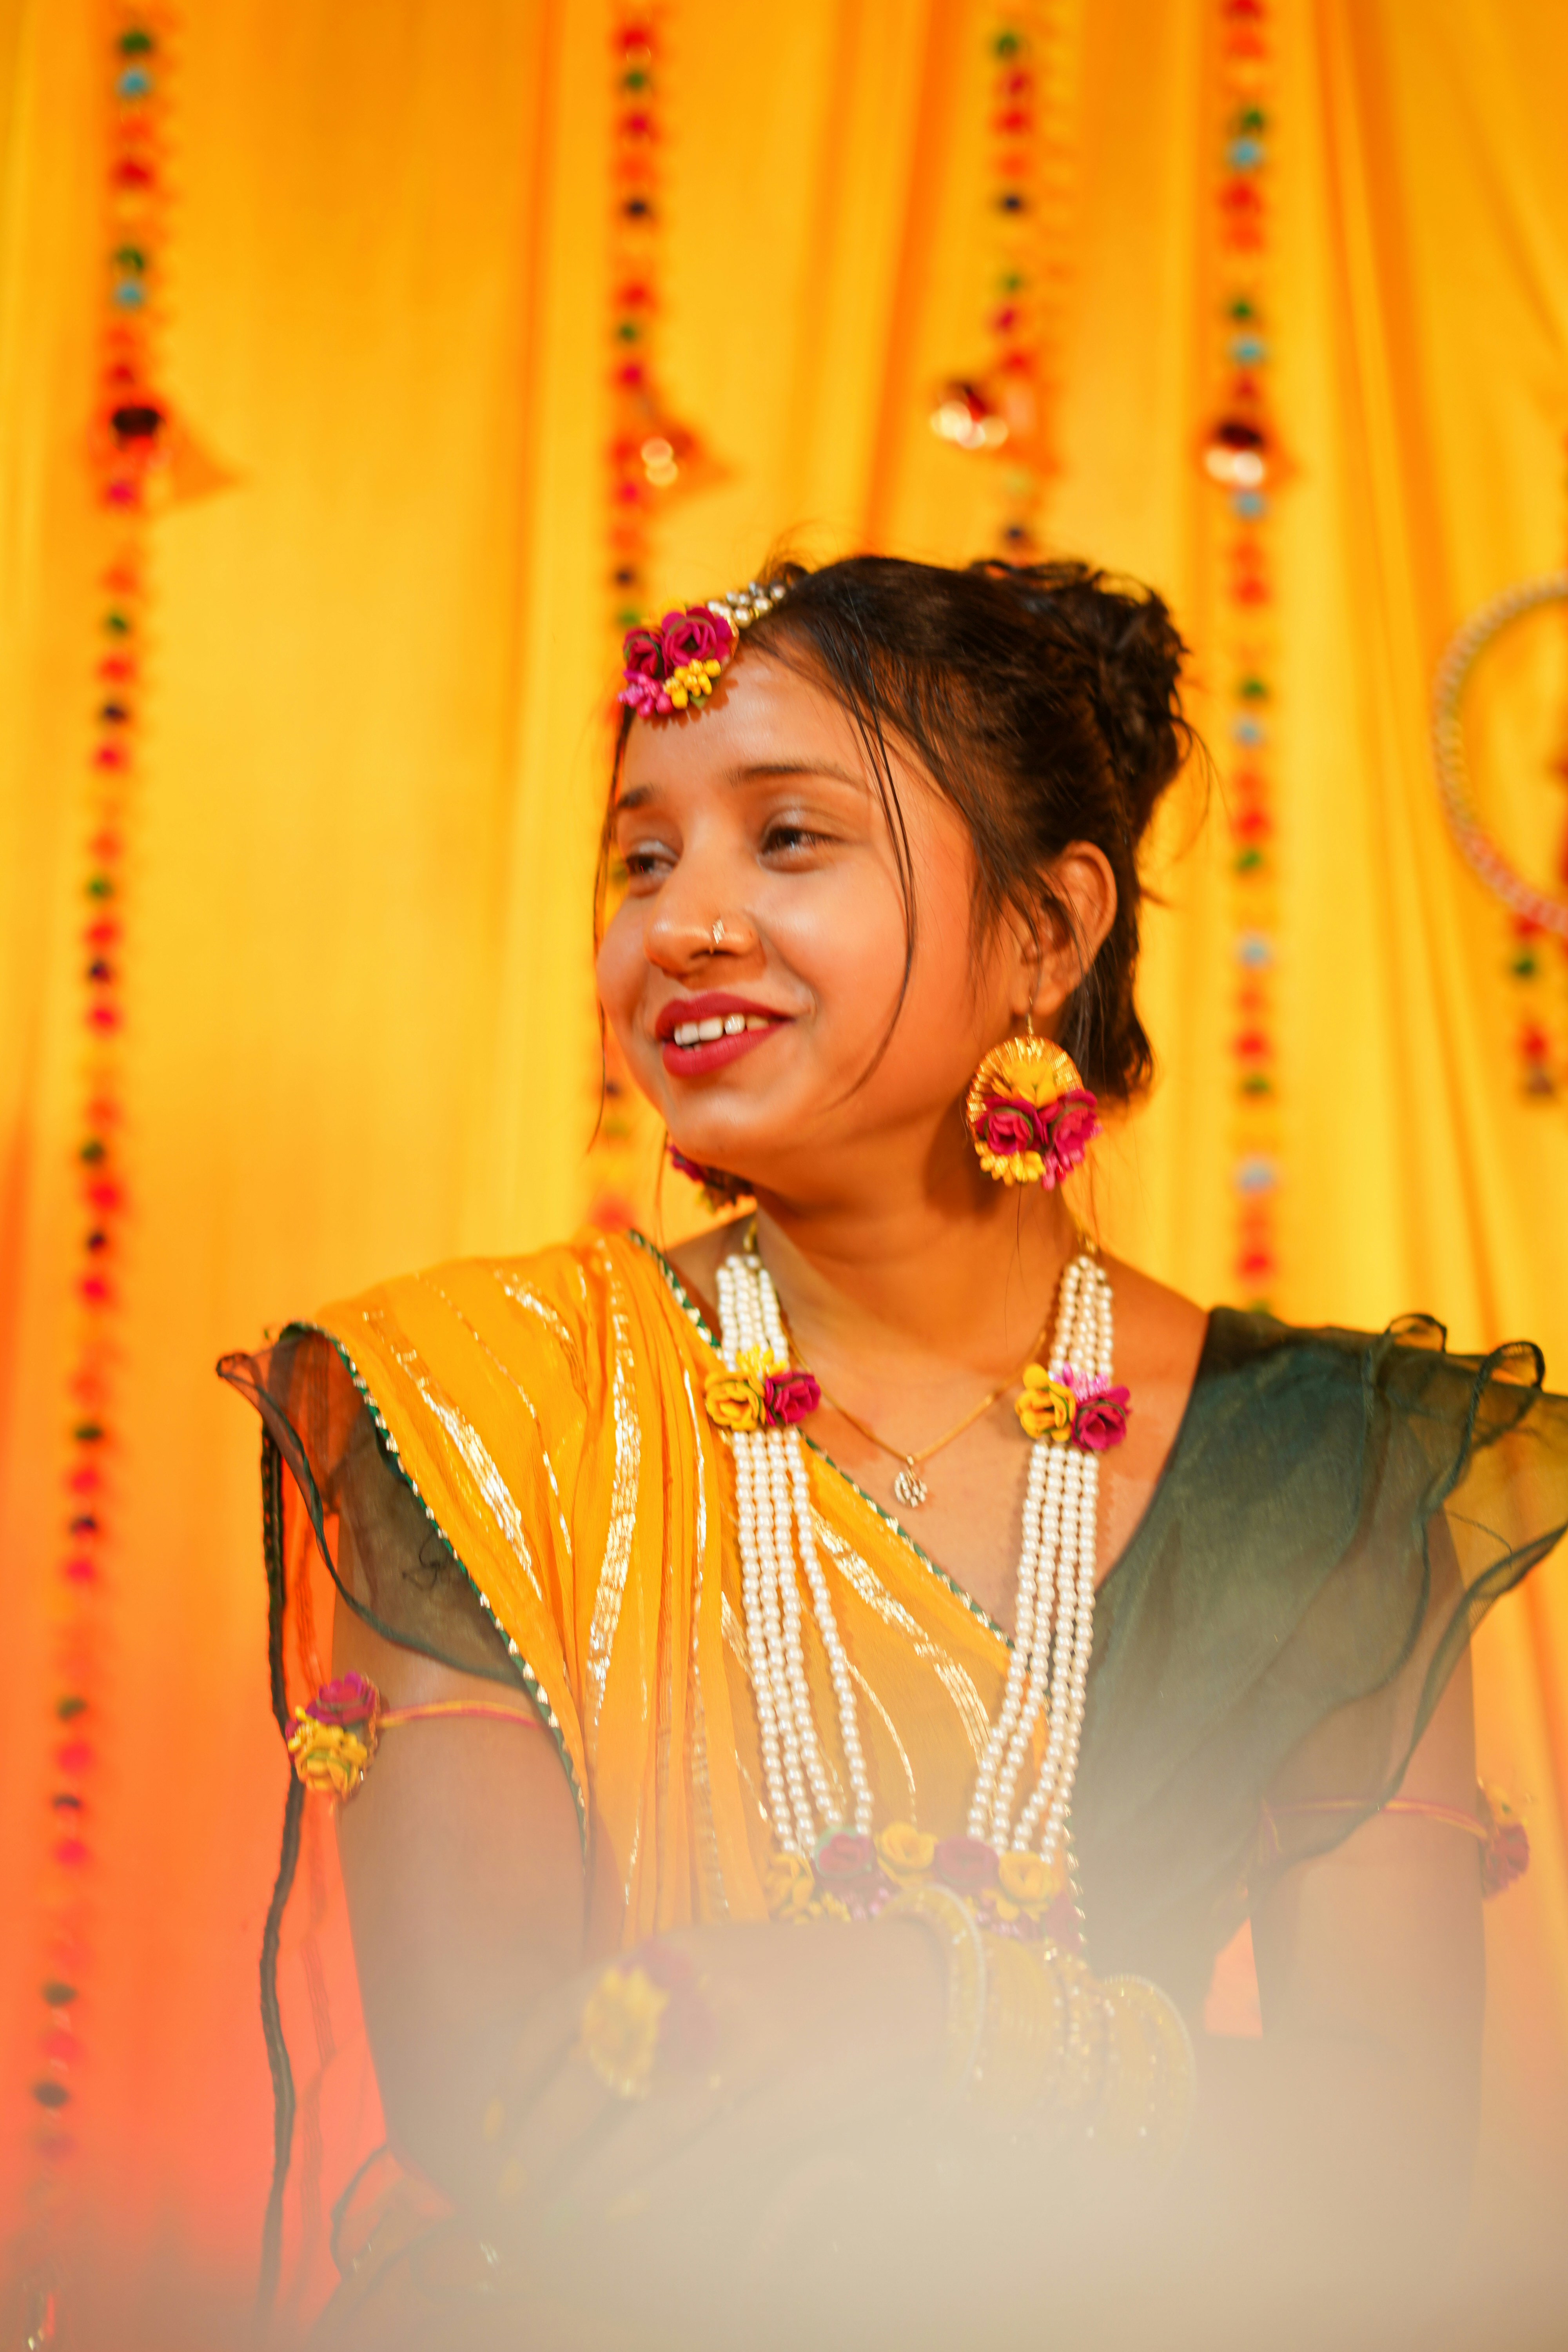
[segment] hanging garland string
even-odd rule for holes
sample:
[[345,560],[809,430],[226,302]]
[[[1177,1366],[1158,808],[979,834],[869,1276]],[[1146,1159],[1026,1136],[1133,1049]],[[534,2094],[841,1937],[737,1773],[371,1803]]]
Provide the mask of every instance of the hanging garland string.
[[127,838],[135,813],[141,723],[146,683],[147,513],[170,457],[169,417],[156,389],[155,336],[164,234],[167,19],[156,9],[125,5],[110,26],[105,205],[106,240],[92,465],[103,534],[93,621],[91,742],[87,771],[79,948],[80,961],[81,1090],[75,1151],[75,1329],[68,1374],[47,1853],[38,2024],[30,2095],[35,2116],[37,2271],[28,2290],[30,2339],[48,2343],[55,2322],[55,2287],[47,2271],[47,2245],[58,2233],[91,2013],[89,1879],[97,1843],[92,1789],[99,1759],[101,1612],[113,1545],[118,1466],[117,1388],[121,1247],[130,1205],[124,1154],[123,975],[127,940]]
[[1217,72],[1220,121],[1216,209],[1219,265],[1216,372],[1222,388],[1216,416],[1201,451],[1205,474],[1222,496],[1219,653],[1226,682],[1223,773],[1231,835],[1233,1151],[1235,1209],[1234,1280],[1248,1305],[1266,1308],[1279,1278],[1278,1196],[1281,1179],[1277,1032],[1278,899],[1277,696],[1274,671],[1274,499],[1288,471],[1267,395],[1273,332],[1272,155],[1276,81],[1270,0],[1218,0]]
[[[726,474],[696,430],[670,411],[662,397],[656,366],[664,252],[666,94],[670,43],[670,8],[620,0],[613,19],[610,47],[610,152],[607,370],[609,403],[605,530],[608,638],[617,651],[624,631],[649,618],[654,604],[651,570],[658,510],[675,499],[721,482]],[[591,1223],[622,1228],[646,1211],[652,1124],[612,1034],[604,1027],[602,1061],[592,1071],[598,1121],[591,1160]],[[612,725],[622,715],[612,703]]]
[[986,359],[976,374],[952,377],[942,386],[929,420],[934,436],[960,452],[994,454],[999,467],[998,551],[1010,562],[1026,562],[1038,558],[1048,486],[1061,467],[1055,430],[1070,274],[1068,260],[1073,183],[1070,131],[1076,16],[1070,0],[1038,0],[997,10],[987,37],[984,239]]
[[[606,472],[609,637],[613,643],[647,614],[653,503],[658,490],[678,479],[679,463],[673,436],[662,429],[654,394],[653,350],[658,305],[662,41],[653,8],[622,3],[612,28],[610,58],[611,179],[609,196],[609,433]],[[643,1128],[635,1086],[613,1034],[601,1019],[603,1060],[593,1075],[599,1107],[592,1159],[590,1222],[614,1230],[635,1221]]]

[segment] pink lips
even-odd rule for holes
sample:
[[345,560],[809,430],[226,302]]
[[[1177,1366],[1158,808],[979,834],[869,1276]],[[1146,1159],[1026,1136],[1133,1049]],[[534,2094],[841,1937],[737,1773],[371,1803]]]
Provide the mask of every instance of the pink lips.
[[[695,1078],[728,1066],[764,1041],[790,1018],[765,1005],[731,993],[710,992],[673,1001],[663,1008],[656,1024],[656,1034],[661,1041],[664,1066],[671,1075]],[[729,1019],[735,1014],[765,1021],[767,1026],[744,1028],[695,1044],[676,1045],[673,1032],[690,1024]]]

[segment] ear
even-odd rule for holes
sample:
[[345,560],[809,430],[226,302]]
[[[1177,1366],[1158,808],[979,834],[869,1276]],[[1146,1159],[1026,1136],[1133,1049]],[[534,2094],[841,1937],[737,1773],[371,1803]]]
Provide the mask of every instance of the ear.
[[1119,901],[1116,881],[1108,858],[1096,845],[1082,842],[1070,845],[1042,877],[1056,904],[1044,909],[1037,928],[1031,931],[1019,922],[1013,925],[1015,959],[1013,1011],[1018,1019],[1029,1015],[1047,1027],[1086,976],[1114,922]]

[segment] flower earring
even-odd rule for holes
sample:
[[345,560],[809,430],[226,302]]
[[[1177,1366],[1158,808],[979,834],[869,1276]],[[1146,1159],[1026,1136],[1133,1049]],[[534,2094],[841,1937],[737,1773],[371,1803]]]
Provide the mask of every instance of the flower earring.
[[668,1156],[672,1166],[700,1187],[705,1206],[713,1213],[752,1196],[752,1189],[745,1180],[724,1171],[706,1167],[691,1160],[668,1140],[667,1144]]
[[1006,1039],[987,1053],[971,1082],[965,1108],[966,1123],[981,1165],[994,1180],[1010,1184],[1039,1183],[1048,1191],[1084,1160],[1089,1143],[1100,1131],[1095,1095],[1086,1087],[1071,1057],[1053,1042],[1034,1036],[1032,1026],[1025,1036]]

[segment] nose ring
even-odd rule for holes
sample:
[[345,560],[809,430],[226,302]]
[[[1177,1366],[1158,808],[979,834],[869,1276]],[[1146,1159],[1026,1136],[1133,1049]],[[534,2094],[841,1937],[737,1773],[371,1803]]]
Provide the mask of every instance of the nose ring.
[[725,924],[721,917],[715,919],[711,927],[711,943],[716,948],[721,945],[725,936]]

